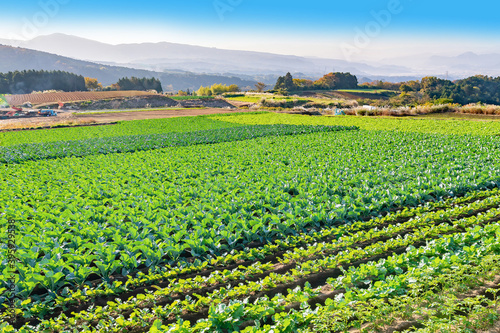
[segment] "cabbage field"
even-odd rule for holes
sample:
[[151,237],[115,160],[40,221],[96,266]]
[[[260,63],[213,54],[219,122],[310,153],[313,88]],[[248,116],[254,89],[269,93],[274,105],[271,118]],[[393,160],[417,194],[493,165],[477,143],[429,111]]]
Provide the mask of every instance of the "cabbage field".
[[117,125],[0,133],[0,229],[0,332],[482,332],[500,327],[500,122],[354,117],[315,117],[262,113],[124,122]]

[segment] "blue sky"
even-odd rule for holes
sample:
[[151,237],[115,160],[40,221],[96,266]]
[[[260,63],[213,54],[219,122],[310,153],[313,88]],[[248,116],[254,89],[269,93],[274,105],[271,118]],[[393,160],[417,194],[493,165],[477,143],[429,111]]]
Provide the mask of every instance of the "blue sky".
[[0,31],[0,38],[12,38],[29,39],[39,35],[61,32],[111,43],[146,42],[166,41],[224,48],[253,50],[287,54],[327,57],[349,56],[354,59],[386,57],[389,50],[394,56],[417,52],[452,53],[470,51],[491,52],[500,50],[500,24],[497,16],[500,11],[500,2],[494,1],[459,2],[455,1],[415,0],[305,1],[226,0],[155,1],[36,0],[10,1],[2,5],[2,27]]

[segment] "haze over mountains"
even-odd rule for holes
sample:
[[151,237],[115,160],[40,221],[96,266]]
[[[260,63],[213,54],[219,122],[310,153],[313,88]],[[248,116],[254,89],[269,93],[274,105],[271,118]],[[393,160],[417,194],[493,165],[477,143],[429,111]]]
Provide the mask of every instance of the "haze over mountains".
[[113,66],[78,60],[49,53],[22,48],[0,45],[0,72],[6,72],[18,70],[45,70],[50,71],[57,70],[69,72],[88,77],[97,78],[99,82],[106,86],[117,82],[120,78],[127,77],[155,77],[161,80],[164,91],[174,91],[190,89],[192,90],[197,89],[201,86],[209,86],[215,83],[229,84],[236,84],[243,88],[252,88],[256,81],[249,79],[244,79],[233,76],[226,76],[207,74],[198,74],[180,71],[156,72],[117,66]]
[[[478,55],[472,52],[452,57],[447,57],[430,53],[411,57],[387,59],[378,62],[364,63],[333,59],[313,58],[257,52],[228,50],[164,42],[158,43],[125,44],[113,45],[64,34],[53,34],[45,36],[40,36],[28,41],[0,40],[0,44],[9,45],[40,51],[48,53],[21,52],[24,57],[16,60],[18,68],[9,67],[9,56],[0,54],[3,63],[0,66],[1,71],[17,69],[42,69],[36,66],[50,66],[43,69],[60,69],[63,62],[66,70],[87,76],[98,77],[105,85],[116,81],[117,76],[161,76],[162,83],[168,87],[168,75],[181,76],[203,74],[215,74],[227,77],[239,77],[241,85],[249,85],[260,80],[272,85],[278,75],[282,75],[289,71],[297,77],[317,78],[331,71],[348,72],[357,75],[362,82],[368,79],[383,79],[387,81],[400,81],[420,78],[427,75],[431,75],[456,79],[478,74],[500,76],[500,54]],[[171,88],[175,89],[196,88],[196,84],[183,82],[179,86],[176,82]],[[49,53],[65,57],[56,61]],[[2,53],[13,53],[12,49],[1,48]],[[16,56],[20,57],[19,49]]]
[[40,36],[28,41],[18,41],[0,40],[2,44],[22,47],[51,53],[82,60],[157,71],[170,70],[174,69],[202,73],[233,73],[250,75],[265,74],[271,74],[282,75],[288,71],[301,72],[307,75],[322,76],[326,72],[336,71],[355,72],[362,75],[380,75],[409,74],[413,72],[407,68],[389,65],[384,65],[376,67],[361,63],[352,63],[342,60],[311,58],[258,52],[227,50],[164,42],[158,43],[125,44],[113,45],[73,36],[62,34],[53,34],[45,36]]
[[500,76],[500,53],[481,54],[477,54],[473,52],[468,52],[455,56],[450,56],[434,55],[430,53],[424,54],[420,54],[409,57],[402,57],[382,60],[381,63],[388,63],[401,66],[410,63],[414,71],[430,75],[436,75],[448,72],[451,77],[462,78],[478,74],[494,76]]

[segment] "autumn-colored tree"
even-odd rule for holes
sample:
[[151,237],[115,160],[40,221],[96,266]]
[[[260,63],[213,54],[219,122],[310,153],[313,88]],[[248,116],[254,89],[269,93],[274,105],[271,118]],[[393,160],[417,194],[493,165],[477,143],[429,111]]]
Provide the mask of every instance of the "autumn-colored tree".
[[319,88],[326,89],[353,89],[357,88],[358,84],[357,77],[348,73],[343,73],[338,72],[334,73],[330,73],[325,75],[313,84]]
[[110,89],[113,90],[121,90],[119,85],[116,83],[114,83],[110,85]]
[[329,89],[335,89],[335,88],[337,85],[338,79],[334,73],[330,73],[325,75],[324,76],[316,81],[315,80],[315,85]]
[[102,84],[97,81],[99,80],[95,78],[85,77],[85,85],[87,90],[92,91],[102,90]]
[[[360,86],[364,88],[380,89],[391,90],[395,90],[393,91],[399,90],[402,83],[397,83],[389,82],[382,80],[374,80],[374,81],[360,85]],[[413,91],[419,91],[417,90],[419,89],[415,90]]]
[[298,89],[309,89],[313,87],[313,82],[312,80],[304,79],[293,79],[294,84],[297,88]]

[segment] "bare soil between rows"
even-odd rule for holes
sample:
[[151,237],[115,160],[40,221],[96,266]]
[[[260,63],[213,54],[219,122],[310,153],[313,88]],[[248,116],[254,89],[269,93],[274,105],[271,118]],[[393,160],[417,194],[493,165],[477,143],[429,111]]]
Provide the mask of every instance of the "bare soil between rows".
[[[482,281],[483,284],[475,287],[465,293],[457,295],[457,300],[463,300],[468,297],[485,296],[491,300],[495,299],[496,295],[500,294],[500,275],[495,275],[492,281]],[[417,316],[413,316],[407,320],[400,319],[396,320],[390,325],[386,325],[377,331],[381,333],[391,333],[400,332],[411,329],[426,328],[421,322],[429,317]],[[368,323],[357,329],[355,328],[349,330],[350,333],[363,333],[368,327]],[[476,331],[479,332],[499,332],[500,322],[498,322],[491,326],[491,330],[485,331]],[[470,312],[464,312],[460,315],[468,315]],[[492,292],[497,289],[496,293]]]
[[[273,273],[282,275],[296,267],[297,263],[283,265],[279,263],[280,259],[286,251],[281,250],[260,260],[250,260],[233,265],[212,268],[205,271],[183,274],[176,278],[191,278],[195,276],[206,276],[217,270],[230,269],[236,266],[243,266],[247,267],[256,262],[275,264],[274,269],[245,278],[246,282],[255,281],[266,277]],[[287,290],[298,286],[303,287],[307,281],[314,288],[324,285],[329,278],[338,276],[342,272],[337,268],[307,276],[294,282],[278,286],[251,296],[252,301],[264,296],[273,296],[279,293],[287,294]],[[149,284],[134,289],[119,295],[99,297],[90,301],[64,309],[59,309],[44,318],[53,318],[62,313],[71,318],[73,312],[80,312],[88,309],[89,305],[100,306],[105,306],[108,301],[118,299],[124,301],[141,293],[154,290]],[[243,280],[238,280],[205,287],[197,290],[190,291],[181,295],[172,295],[157,300],[156,305],[166,306],[176,300],[182,299],[188,295],[193,297],[197,294],[205,296],[224,285],[233,286],[238,285]],[[378,242],[387,240],[397,236],[403,237],[419,229],[418,227],[413,227],[385,237],[377,237],[368,241],[353,244],[351,247],[364,248]],[[405,247],[391,250],[373,257],[365,258],[343,266],[345,270],[352,266],[356,267],[364,263],[388,257],[393,254],[401,254],[407,249]],[[204,318],[208,315],[208,307],[198,312],[183,314],[182,319],[195,321]],[[40,320],[33,318],[16,320],[13,324],[17,329],[27,323],[34,325],[40,324]],[[334,254],[346,249],[341,246],[339,249],[308,258],[308,260],[315,259]],[[485,208],[464,214],[457,218],[474,216],[489,209]],[[169,279],[162,281],[157,281],[156,286],[163,288],[170,286],[171,281]],[[319,304],[323,304],[326,299],[334,297],[336,293],[323,296]],[[397,224],[409,219],[399,219],[382,225]],[[425,245],[423,241],[412,244],[418,247]],[[130,315],[131,310],[123,313],[125,319]],[[164,320],[164,324],[174,322],[175,320]],[[486,225],[499,219],[497,218],[487,222]],[[453,233],[464,231],[459,228]],[[315,299],[316,303],[320,299]]]
[[[362,258],[350,263],[342,264],[335,268],[329,269],[309,275],[289,283],[277,285],[276,287],[266,290],[261,291],[255,294],[248,295],[248,302],[251,303],[262,297],[266,297],[272,298],[278,294],[287,295],[289,292],[297,287],[303,288],[308,283],[312,289],[320,287],[328,288],[327,280],[331,278],[335,279],[343,274],[342,270],[348,270],[352,267],[357,268],[361,265],[387,258],[393,255],[399,255],[407,251],[407,246],[390,249],[385,252],[369,257]],[[306,302],[314,309],[319,305],[323,306],[328,298],[332,298],[341,293],[345,293],[344,289],[330,291],[310,299]],[[206,307],[198,312],[192,312],[179,316],[184,320],[195,322],[208,316],[209,308]],[[455,231],[453,231],[410,244],[417,248],[427,245],[427,240],[436,239],[444,235],[450,235],[465,231],[461,227]],[[277,268],[273,273],[280,274],[284,274],[292,269],[296,267],[296,263]],[[351,248],[365,248],[379,241],[383,241],[383,238],[355,244]],[[286,307],[284,311],[278,312],[286,312],[292,309],[299,310],[301,305],[300,303],[295,303]],[[240,329],[255,325],[254,321],[242,323]],[[478,225],[487,225],[498,221],[500,218],[497,217]],[[170,324],[175,322],[178,318],[162,320],[162,324]],[[157,302],[156,305],[166,306],[172,302],[170,300],[166,302]],[[307,259],[318,259],[324,257],[326,254],[315,256]],[[133,311],[129,311],[123,314],[127,319]],[[410,233],[410,230],[400,233],[395,235],[405,235]],[[238,283],[231,283],[227,286],[231,288]],[[205,296],[208,294],[202,291],[201,295]],[[269,276],[266,271],[262,276]],[[393,237],[387,237],[388,240]],[[338,253],[337,250],[332,253]]]

